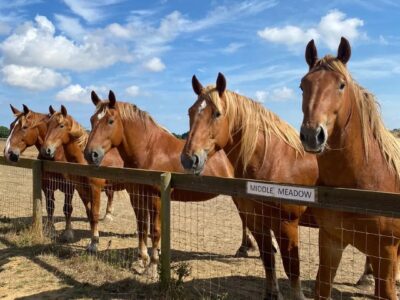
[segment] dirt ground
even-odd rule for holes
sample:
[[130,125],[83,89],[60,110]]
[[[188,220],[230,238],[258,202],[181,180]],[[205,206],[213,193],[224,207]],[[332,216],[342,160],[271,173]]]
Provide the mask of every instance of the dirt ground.
[[[0,299],[81,299],[100,298],[133,299],[166,298],[160,291],[157,282],[137,273],[136,260],[137,238],[134,234],[136,227],[136,220],[126,191],[116,193],[114,201],[114,221],[100,223],[100,245],[98,255],[94,257],[86,254],[85,250],[90,236],[83,206],[76,192],[73,201],[73,226],[76,234],[73,243],[66,245],[56,241],[45,240],[35,241],[26,226],[32,213],[31,190],[31,171],[8,166],[0,166],[0,260]],[[171,298],[194,299],[259,299],[263,296],[264,286],[264,273],[258,251],[254,251],[249,258],[236,258],[234,255],[241,242],[241,223],[235,207],[229,196],[220,196],[209,201],[198,203],[172,202],[172,259],[174,267],[189,272],[182,281],[178,281],[171,289]],[[362,272],[365,258],[354,248],[348,247],[343,256],[334,284],[333,299],[370,299],[373,289],[358,289],[355,284]],[[317,229],[300,227],[301,271],[304,292],[307,297],[312,297],[314,282],[318,265]],[[62,211],[63,203],[63,193],[56,192],[56,229],[60,235],[65,225]],[[279,284],[286,300],[288,296],[288,283],[278,252],[277,265]],[[101,216],[105,213],[106,198],[103,192],[102,199]],[[28,151],[26,156],[36,157],[35,151]],[[43,207],[43,215],[46,216],[46,211]],[[175,268],[174,279],[178,272]]]

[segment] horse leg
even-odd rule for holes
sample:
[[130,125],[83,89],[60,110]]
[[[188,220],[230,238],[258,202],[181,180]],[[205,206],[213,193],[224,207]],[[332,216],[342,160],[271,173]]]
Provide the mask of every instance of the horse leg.
[[279,290],[276,274],[275,263],[275,249],[273,245],[272,238],[271,230],[265,226],[252,231],[253,235],[254,236],[260,250],[260,255],[263,262],[264,267],[266,276],[266,290],[265,299],[272,300],[279,300],[283,299],[283,298]]
[[300,300],[304,300],[305,298],[301,288],[300,271],[300,266],[298,241],[298,219],[294,220],[288,221],[273,220],[273,230],[277,235],[277,240],[281,254],[282,259],[284,268],[287,275],[290,281],[291,290],[290,291],[290,299]]
[[146,271],[148,276],[154,279],[158,277],[158,273],[157,271],[159,260],[159,254],[161,235],[161,200],[159,197],[151,196],[148,202],[152,204],[148,206],[151,208],[150,215],[150,227],[152,243],[152,251],[151,255],[150,264]]
[[364,271],[360,278],[357,282],[357,285],[360,287],[365,287],[372,286],[374,283],[374,279],[372,265],[368,256],[366,256],[365,264],[364,267]]
[[104,220],[107,221],[113,221],[113,215],[112,217],[113,209],[113,205],[114,191],[111,186],[110,188],[106,188],[105,191],[107,198],[108,198],[106,210],[106,215],[105,213]]
[[48,185],[50,184],[43,184],[45,185],[41,188],[45,191],[46,205],[47,214],[46,231],[48,232],[49,236],[53,238],[56,234],[56,232],[54,224],[54,218],[53,220],[54,214],[55,204],[54,189],[53,189]]
[[375,296],[379,299],[387,299],[394,300],[398,299],[396,294],[395,281],[398,266],[397,265],[398,261],[397,256],[398,245],[381,245],[384,243],[380,243],[378,255],[370,255],[370,260],[372,265],[375,282]]
[[400,285],[400,246],[398,247],[397,258],[397,266],[396,281],[396,285]]
[[138,257],[143,265],[140,267],[144,268],[148,265],[150,258],[148,254],[147,244],[148,226],[148,212],[146,208],[146,200],[143,195],[137,194],[133,191],[129,191],[130,200],[136,216],[137,222],[138,239],[139,243],[138,250]]
[[246,221],[247,217],[246,213],[241,210],[239,206],[239,202],[244,200],[233,198],[232,199],[233,201],[238,210],[240,218],[241,218],[242,226],[242,239],[241,244],[235,255],[237,257],[248,257],[249,255],[248,251],[252,251],[256,250],[256,243],[250,232],[251,231],[247,228]]
[[101,186],[96,183],[92,182],[90,184],[90,191],[91,215],[90,219],[91,235],[91,241],[87,248],[87,251],[91,253],[96,253],[98,250],[99,238],[99,234],[98,225],[100,213],[100,204],[101,190]]
[[72,225],[72,216],[73,208],[72,203],[74,188],[71,184],[67,184],[64,194],[64,203],[63,210],[65,217],[66,222],[66,226],[64,231],[61,237],[61,241],[69,243],[72,242],[74,238],[74,235]]
[[330,299],[331,292],[332,286],[336,272],[340,262],[344,248],[343,243],[339,240],[333,238],[320,227],[319,234],[319,265],[318,272],[315,284],[315,299]]

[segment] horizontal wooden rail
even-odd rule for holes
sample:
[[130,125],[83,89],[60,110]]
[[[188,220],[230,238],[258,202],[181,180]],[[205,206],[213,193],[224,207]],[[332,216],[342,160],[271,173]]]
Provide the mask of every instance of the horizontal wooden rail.
[[36,160],[35,159],[21,158],[19,159],[18,163],[16,163],[8,162],[5,158],[5,157],[0,155],[0,165],[7,165],[9,166],[23,168],[32,169],[34,164]]
[[[322,187],[306,187],[297,185],[277,183],[243,179],[202,176],[178,173],[171,173],[171,187],[176,189],[200,192],[219,194],[243,198],[263,201],[268,200],[288,204],[304,205],[314,207],[332,209],[342,211],[364,213],[394,217],[400,217],[400,194],[372,191],[340,188]],[[130,182],[142,184],[159,186],[160,182],[161,171],[154,171],[124,168],[100,167],[89,165],[85,165],[47,161],[42,161],[43,171],[75,175],[103,178],[120,182]],[[315,197],[314,201],[306,201],[278,198],[272,198],[259,195],[249,194],[247,186],[248,182],[263,184],[271,184],[282,187],[306,188],[313,189],[315,193]],[[16,164],[11,164],[6,161],[4,157],[0,156],[0,165],[8,165],[25,168],[32,168],[35,159],[22,159]]]

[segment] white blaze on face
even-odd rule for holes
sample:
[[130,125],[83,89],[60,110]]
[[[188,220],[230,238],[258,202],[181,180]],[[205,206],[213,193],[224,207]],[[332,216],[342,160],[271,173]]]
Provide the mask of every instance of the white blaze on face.
[[206,108],[207,104],[205,100],[203,100],[200,105],[198,109],[198,113],[200,113]]
[[10,132],[8,137],[6,141],[6,146],[4,150],[5,155],[8,157],[8,154],[10,146],[11,138],[13,134],[14,129],[15,129],[19,122],[20,121],[17,121],[14,126],[11,132]]
[[105,115],[105,110],[103,110],[103,111],[99,113],[97,117],[98,117],[98,120],[102,119]]

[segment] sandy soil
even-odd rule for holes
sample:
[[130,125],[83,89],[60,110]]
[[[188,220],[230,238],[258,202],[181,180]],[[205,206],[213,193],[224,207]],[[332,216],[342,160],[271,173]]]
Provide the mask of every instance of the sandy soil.
[[[116,193],[114,203],[114,222],[100,222],[101,236],[99,254],[95,259],[86,257],[84,250],[89,241],[89,227],[86,221],[83,206],[76,192],[73,201],[75,238],[73,244],[62,246],[55,241],[52,251],[38,251],[37,247],[18,245],[9,237],[4,224],[11,222],[28,220],[32,210],[31,195],[31,171],[7,166],[0,166],[0,215],[9,218],[0,223],[0,299],[75,298],[89,298],[102,296],[120,298],[142,298],[159,297],[154,281],[148,280],[145,276],[136,274],[132,267],[137,246],[137,239],[134,234],[136,227],[134,214],[126,191]],[[250,258],[237,258],[233,256],[241,242],[241,223],[235,207],[229,196],[220,196],[206,202],[196,203],[172,203],[172,259],[175,265],[187,262],[190,272],[183,285],[185,298],[261,299],[264,289],[264,273],[258,251],[254,252]],[[374,290],[362,290],[353,286],[363,271],[364,256],[352,247],[347,247],[335,280],[333,299],[363,299],[371,296]],[[300,229],[301,241],[301,272],[304,284],[303,289],[307,297],[311,297],[318,264],[317,229],[302,228]],[[63,193],[56,192],[56,229],[60,234],[65,224],[62,211],[63,201]],[[288,282],[278,254],[277,263],[279,283],[286,299]],[[104,216],[106,197],[102,194],[102,214]],[[29,151],[28,156],[36,156],[34,151]],[[73,255],[65,255],[65,251],[72,251]],[[42,214],[46,216],[45,207]]]

